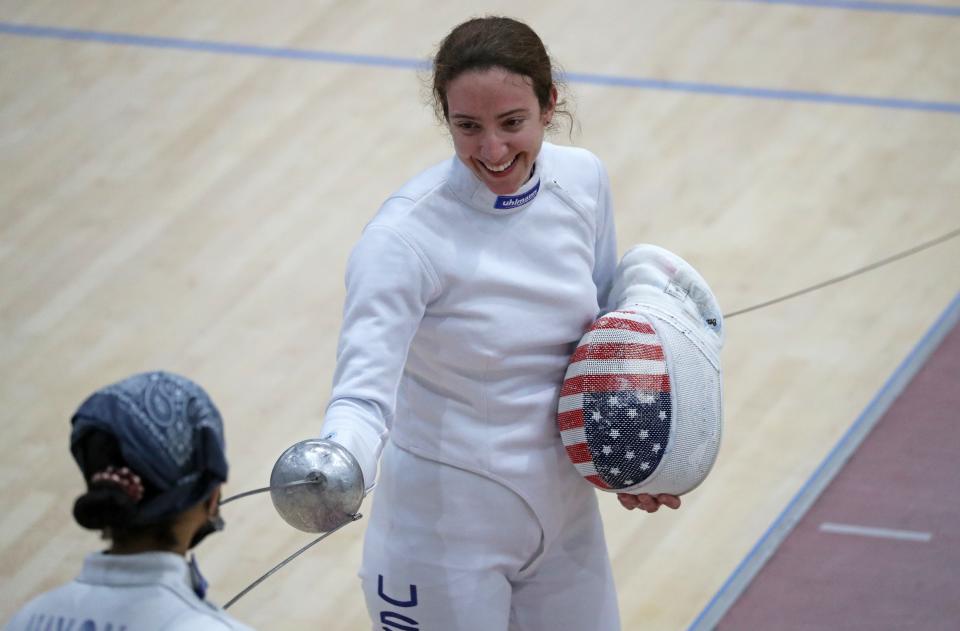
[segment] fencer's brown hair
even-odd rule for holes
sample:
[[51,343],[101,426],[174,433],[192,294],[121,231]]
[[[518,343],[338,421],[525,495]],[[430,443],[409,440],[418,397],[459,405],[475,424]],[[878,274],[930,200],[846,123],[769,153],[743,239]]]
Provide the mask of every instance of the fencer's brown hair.
[[[442,121],[448,121],[447,89],[450,83],[464,72],[486,70],[498,67],[529,79],[535,95],[542,110],[549,107],[552,87],[562,88],[562,84],[557,77],[558,73],[541,39],[533,29],[524,23],[509,17],[489,16],[471,19],[456,26],[442,41],[433,59],[432,95],[435,112]],[[572,121],[572,115],[566,110],[564,102],[558,102],[556,112]]]

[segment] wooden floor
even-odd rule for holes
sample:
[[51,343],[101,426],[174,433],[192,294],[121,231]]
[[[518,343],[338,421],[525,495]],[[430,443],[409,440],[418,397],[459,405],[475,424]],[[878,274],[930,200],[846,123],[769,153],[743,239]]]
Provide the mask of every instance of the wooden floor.
[[[452,25],[475,14],[508,13],[530,21],[567,72],[579,129],[572,140],[601,156],[611,173],[621,249],[647,241],[675,250],[704,272],[728,312],[825,280],[960,227],[960,11],[935,13],[921,3],[898,3],[899,10],[837,8],[841,3],[705,0],[609,0],[586,12],[583,2],[404,2],[402,11],[374,1],[32,2],[0,2],[0,476],[0,621],[30,596],[74,576],[84,554],[102,545],[69,518],[81,481],[67,451],[68,417],[87,392],[135,371],[161,367],[187,374],[208,387],[226,417],[232,493],[266,484],[273,463],[287,445],[316,434],[330,389],[347,251],[382,200],[407,178],[451,153],[449,140],[424,101],[423,73],[415,69]],[[725,361],[725,437],[712,477],[677,512],[648,516],[622,511],[612,497],[601,497],[625,629],[673,630],[690,624],[960,287],[960,240],[955,239],[879,270],[806,296],[729,320]],[[367,629],[357,575],[363,520],[310,551],[238,602],[230,612],[261,629]],[[216,601],[224,602],[310,537],[287,527],[262,495],[224,507],[228,530],[202,546],[200,559]]]

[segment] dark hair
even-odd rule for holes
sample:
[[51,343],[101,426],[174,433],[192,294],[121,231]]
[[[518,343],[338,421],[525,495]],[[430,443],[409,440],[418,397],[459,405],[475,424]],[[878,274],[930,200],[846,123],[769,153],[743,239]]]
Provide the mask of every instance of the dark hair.
[[[96,473],[105,471],[109,467],[119,468],[126,467],[118,442],[111,434],[98,430],[92,430],[83,438],[80,449],[83,474],[89,489],[74,502],[73,515],[78,524],[87,529],[103,531],[103,537],[121,544],[133,538],[152,537],[160,546],[175,546],[177,541],[173,533],[173,519],[167,519],[151,524],[135,524],[139,505],[119,485],[108,480],[90,481]],[[141,477],[144,488],[143,501],[159,494],[159,490]]]
[[[542,110],[549,106],[552,88],[558,85],[551,60],[541,39],[527,24],[508,17],[489,16],[469,20],[455,27],[442,41],[433,59],[433,71],[432,90],[435,113],[445,122],[448,118],[447,90],[449,83],[465,72],[486,70],[499,67],[529,79],[535,95]],[[572,119],[572,115],[558,107],[557,112]]]

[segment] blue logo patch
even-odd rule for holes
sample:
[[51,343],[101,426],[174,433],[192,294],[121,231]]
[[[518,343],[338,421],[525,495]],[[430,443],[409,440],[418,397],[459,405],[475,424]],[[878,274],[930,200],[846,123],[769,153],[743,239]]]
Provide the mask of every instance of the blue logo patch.
[[499,209],[510,209],[519,207],[525,205],[534,199],[538,193],[540,186],[540,181],[538,180],[535,186],[529,191],[520,195],[508,196],[498,196],[493,207]]

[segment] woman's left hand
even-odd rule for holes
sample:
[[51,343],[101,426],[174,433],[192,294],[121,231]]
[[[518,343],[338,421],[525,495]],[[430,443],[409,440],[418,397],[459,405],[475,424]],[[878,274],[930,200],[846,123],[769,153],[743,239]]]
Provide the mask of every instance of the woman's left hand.
[[661,505],[666,506],[672,509],[676,509],[680,507],[681,501],[679,497],[667,494],[652,495],[648,494],[641,494],[637,495],[626,493],[618,493],[617,496],[620,502],[626,509],[631,510],[638,508],[652,514],[657,511]]

